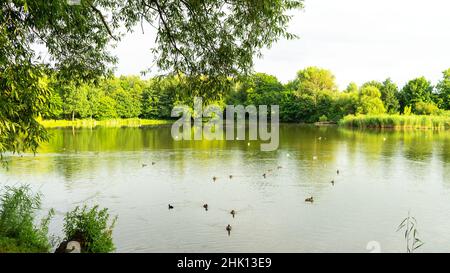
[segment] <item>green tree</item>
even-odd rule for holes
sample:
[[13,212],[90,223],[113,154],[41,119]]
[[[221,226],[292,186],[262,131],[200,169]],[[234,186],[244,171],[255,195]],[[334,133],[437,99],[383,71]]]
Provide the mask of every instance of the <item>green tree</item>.
[[248,105],[250,104],[258,106],[259,105],[269,105],[278,104],[280,100],[281,96],[281,92],[284,91],[284,87],[278,80],[275,76],[270,75],[263,73],[257,73],[251,76],[247,88],[247,99],[246,104]]
[[297,77],[294,81],[294,84],[299,92],[304,93],[313,94],[319,91],[329,90],[330,91],[337,91],[337,87],[335,81],[335,77],[331,71],[324,69],[316,67],[308,67],[308,68],[301,70],[297,73]]
[[355,82],[351,82],[344,91],[346,93],[357,93],[359,89],[358,85]]
[[429,81],[427,81],[425,77],[419,77],[408,82],[403,88],[399,96],[400,98],[400,103],[402,107],[408,106],[408,105],[412,106],[413,113],[416,113],[415,105],[419,102],[432,102],[432,95],[433,87]]
[[369,86],[371,85],[364,87],[361,88],[359,95],[359,104],[357,108],[357,113],[360,114],[380,114],[385,113],[385,109],[383,103],[381,99],[381,92],[374,86]]
[[[153,50],[156,64],[163,73],[183,74],[195,79],[202,75],[207,75],[208,85],[218,87],[205,90],[200,89],[205,95],[214,96],[229,77],[237,77],[250,71],[253,65],[253,56],[260,55],[262,49],[273,44],[281,38],[293,39],[295,36],[286,30],[291,18],[288,12],[302,7],[302,0],[253,0],[247,1],[187,0],[157,1],[81,0],[79,5],[70,5],[68,0],[43,1],[39,0],[4,0],[0,4],[0,154],[6,151],[20,152],[29,149],[35,150],[40,142],[46,139],[46,133],[42,126],[34,119],[38,116],[45,116],[48,111],[48,102],[51,92],[45,82],[45,75],[49,70],[56,71],[58,79],[65,82],[81,82],[91,79],[95,80],[110,73],[110,69],[116,60],[109,50],[121,37],[120,30],[132,31],[136,25],[146,22],[154,26],[156,30],[156,44]],[[47,50],[49,58],[41,58],[34,45],[38,43],[42,44]]]
[[383,82],[380,90],[381,94],[381,98],[383,102],[385,108],[388,113],[393,114],[398,113],[400,106],[398,99],[399,91],[398,86],[394,83],[392,82],[390,78],[388,78]]
[[450,110],[450,69],[449,69],[443,72],[443,79],[439,82],[437,86],[438,96],[440,100],[440,105],[439,105],[442,109],[449,110]]

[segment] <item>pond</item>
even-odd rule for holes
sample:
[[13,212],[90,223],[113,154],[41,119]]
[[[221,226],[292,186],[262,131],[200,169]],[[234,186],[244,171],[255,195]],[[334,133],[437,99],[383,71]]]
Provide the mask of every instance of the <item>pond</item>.
[[[368,252],[368,242],[376,241],[382,252],[405,252],[406,244],[402,233],[396,231],[399,224],[409,213],[417,219],[419,236],[425,243],[417,252],[450,252],[450,131],[367,131],[345,129],[332,126],[320,127],[283,123],[280,127],[280,143],[278,151],[262,152],[257,141],[174,141],[171,137],[170,126],[133,128],[52,129],[50,142],[42,146],[37,155],[8,156],[8,169],[0,169],[0,180],[2,185],[26,183],[43,194],[43,208],[56,210],[56,215],[50,227],[50,233],[61,237],[62,221],[65,213],[80,204],[98,204],[119,217],[113,236],[118,252]],[[229,237],[225,227],[229,224],[233,227]],[[314,203],[304,202],[310,196],[314,197]],[[201,206],[208,202],[208,212]],[[229,212],[234,209],[236,213],[234,219]],[[175,209],[167,209],[170,202]]]

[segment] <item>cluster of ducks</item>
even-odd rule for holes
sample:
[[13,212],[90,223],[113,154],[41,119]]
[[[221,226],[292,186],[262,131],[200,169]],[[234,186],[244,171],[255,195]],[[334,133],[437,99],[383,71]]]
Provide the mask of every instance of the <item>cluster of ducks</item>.
[[[230,236],[232,228],[233,227],[229,224],[228,224],[225,229],[226,229],[226,232],[227,230],[229,236]],[[230,213],[234,219],[236,212],[233,208],[230,212]],[[208,207],[209,207],[207,203],[206,202],[203,206],[203,208],[206,210],[204,211],[208,211]],[[170,210],[174,209],[174,206],[170,204],[168,204],[168,209]]]
[[[305,202],[313,203],[314,201],[314,197],[312,196],[310,197],[305,199]],[[334,180],[330,180],[332,181],[330,183],[334,186],[335,183]],[[336,172],[338,176],[340,172],[339,171],[338,169]]]
[[[314,202],[314,198],[315,197],[311,196],[307,198],[306,197],[305,202],[313,203]],[[232,229],[232,227],[229,223],[225,228],[228,233],[229,237]],[[274,170],[270,169],[266,171],[268,172],[263,173],[262,177],[263,176],[265,180],[266,179],[267,175],[273,171]],[[235,217],[236,212],[233,208],[233,210],[229,211],[233,218]],[[203,207],[207,212],[208,210],[208,205],[206,202],[203,206]],[[174,209],[174,206],[170,204],[168,204],[168,209],[170,210]],[[214,176],[213,177],[212,179],[214,182],[217,181],[218,177]],[[333,178],[330,183],[334,186],[335,182]],[[233,179],[233,175],[229,175],[229,179]],[[142,164],[142,167],[146,167],[148,165],[146,164]],[[336,172],[337,175],[339,175],[340,171],[339,172],[339,168]],[[278,166],[277,169],[282,169],[282,166]],[[150,164],[155,165],[155,161]]]

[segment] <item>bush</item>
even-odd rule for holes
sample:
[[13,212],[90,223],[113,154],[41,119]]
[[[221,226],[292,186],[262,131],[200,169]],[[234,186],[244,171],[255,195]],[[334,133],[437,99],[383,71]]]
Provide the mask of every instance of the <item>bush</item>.
[[28,186],[12,187],[7,186],[4,193],[0,197],[0,252],[48,252],[51,246],[48,241],[47,235],[49,222],[55,211],[50,210],[47,217],[42,220],[40,226],[36,227],[34,224],[35,220],[35,214],[41,207],[41,198],[39,194],[32,195]]
[[436,115],[439,110],[437,106],[433,103],[425,102],[418,102],[416,103],[415,104],[415,113],[421,115]]
[[82,250],[82,252],[91,253],[106,253],[114,251],[115,249],[112,238],[112,231],[116,221],[117,217],[112,220],[110,225],[108,226],[110,216],[107,209],[99,209],[98,205],[90,209],[85,206],[83,208],[77,207],[72,211],[66,214],[64,221],[65,240],[70,241],[74,240],[80,242]]
[[321,122],[325,122],[329,120],[328,119],[326,115],[323,115],[319,117],[319,121]]

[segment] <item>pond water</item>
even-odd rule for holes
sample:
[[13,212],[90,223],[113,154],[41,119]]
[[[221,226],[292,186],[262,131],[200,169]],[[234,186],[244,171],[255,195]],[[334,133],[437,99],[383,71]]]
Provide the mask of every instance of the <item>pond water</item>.
[[[49,232],[60,237],[64,213],[81,204],[98,204],[119,217],[113,236],[118,252],[369,252],[367,246],[370,241],[378,242],[382,252],[405,252],[406,244],[402,233],[395,230],[409,213],[417,219],[419,236],[425,243],[417,252],[450,252],[450,131],[364,131],[339,128],[283,124],[280,128],[280,145],[278,150],[271,152],[261,152],[257,141],[172,141],[169,126],[133,128],[53,129],[51,141],[43,146],[37,155],[10,156],[8,169],[0,169],[0,183],[10,185],[26,183],[43,194],[43,209],[55,208],[56,214]],[[229,224],[233,227],[229,237],[225,228]],[[314,203],[306,203],[305,198],[314,196]],[[204,203],[209,203],[209,211],[202,209]],[[233,208],[236,212],[235,219],[229,213]],[[168,211],[169,203],[175,207]]]

